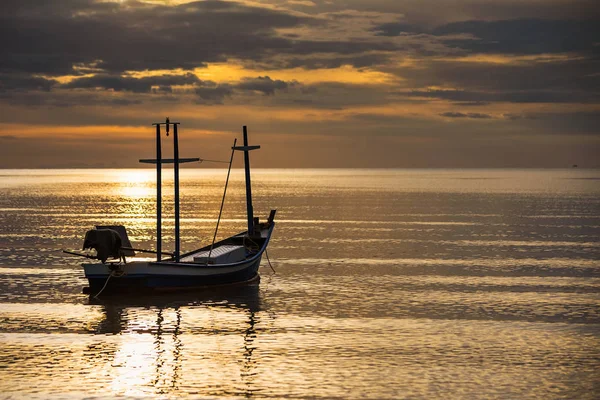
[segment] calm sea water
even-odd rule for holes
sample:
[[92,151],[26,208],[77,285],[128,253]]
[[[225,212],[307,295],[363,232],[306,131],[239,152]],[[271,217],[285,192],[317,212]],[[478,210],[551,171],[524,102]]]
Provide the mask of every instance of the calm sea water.
[[[80,292],[86,284],[79,259],[60,253],[60,249],[79,249],[85,231],[97,224],[124,224],[135,246],[153,248],[155,203],[153,170],[0,170],[0,397],[34,397],[283,398],[599,398],[600,389],[600,170],[567,170],[256,170],[253,175],[256,214],[264,219],[272,207],[278,209],[276,230],[268,252],[276,274],[263,259],[261,285],[237,290],[139,298],[102,298],[94,302]],[[211,241],[219,206],[226,170],[182,170],[182,248],[187,251]],[[242,172],[234,171],[219,237],[245,230],[245,209]],[[164,221],[165,247],[173,246],[173,219]],[[164,212],[171,216],[173,198],[165,195]],[[165,193],[171,195],[172,183],[167,177]]]

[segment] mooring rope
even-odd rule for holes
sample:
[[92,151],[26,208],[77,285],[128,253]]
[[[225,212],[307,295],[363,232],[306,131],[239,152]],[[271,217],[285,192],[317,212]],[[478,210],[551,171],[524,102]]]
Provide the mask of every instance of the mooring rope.
[[[248,236],[244,236],[244,247],[248,250],[252,252],[254,249],[250,246],[246,245],[246,241],[248,241],[255,245],[257,251],[260,250],[261,246],[254,241]],[[269,258],[267,249],[265,247],[265,254],[267,258],[268,262],[269,265],[273,272],[273,273],[277,273],[276,272],[274,268],[271,263],[270,258]]]
[[100,291],[95,295],[93,297],[97,299],[98,299],[98,296],[104,291],[107,286],[109,281],[112,276],[119,277],[121,277],[124,273],[124,271],[122,270],[111,270],[111,271],[106,280],[104,285]]
[[206,260],[206,265],[208,265],[209,260],[213,250],[214,244],[216,240],[218,230],[226,196],[227,189],[230,176],[230,173],[235,151],[233,149],[236,145],[237,141],[237,137],[234,142],[230,159],[226,181],[218,218],[213,238],[207,259]]
[[273,272],[274,273],[276,273],[275,269],[273,267],[270,260],[267,249],[265,249],[265,254],[267,258],[268,262],[269,265]]
[[112,270],[111,272],[108,276],[107,280],[106,280],[104,285],[102,289],[94,296],[93,297],[97,299],[99,295],[103,292],[107,285],[112,275]]

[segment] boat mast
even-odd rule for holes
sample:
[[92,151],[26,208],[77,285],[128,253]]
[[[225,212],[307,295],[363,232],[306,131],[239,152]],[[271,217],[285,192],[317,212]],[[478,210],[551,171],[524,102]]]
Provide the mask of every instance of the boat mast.
[[[162,215],[162,189],[161,174],[162,164],[174,164],[174,189],[175,193],[174,200],[175,226],[175,251],[173,255],[175,261],[179,261],[180,257],[180,219],[179,196],[179,164],[199,161],[199,158],[179,158],[178,137],[178,128],[179,122],[170,122],[167,117],[165,123],[157,123],[151,124],[156,126],[156,159],[140,159],[140,163],[145,163],[156,164],[157,178],[157,226],[156,230],[157,234],[157,261],[161,261],[162,233],[161,225]],[[174,155],[174,159],[162,159],[160,129],[161,124],[166,126],[166,135],[169,136],[169,127],[173,124]]]
[[156,129],[156,175],[157,201],[156,210],[157,214],[156,219],[157,223],[156,232],[156,241],[157,261],[161,261],[162,241],[162,231],[161,233],[162,225],[162,178],[161,176],[162,164],[161,137],[160,136],[160,123],[155,123]]
[[[176,262],[178,262],[180,258],[180,219],[179,196],[179,162],[178,135],[178,123],[173,123],[174,156],[174,202],[175,224],[175,248],[174,257]],[[167,121],[167,135],[169,130],[168,118]]]
[[247,213],[248,227],[248,234],[251,235],[253,231],[253,210],[251,188],[250,168],[249,157],[249,151],[257,149],[260,149],[260,146],[248,146],[247,127],[243,125],[243,138],[244,146],[236,146],[232,147],[232,150],[244,151],[245,180],[246,188]]

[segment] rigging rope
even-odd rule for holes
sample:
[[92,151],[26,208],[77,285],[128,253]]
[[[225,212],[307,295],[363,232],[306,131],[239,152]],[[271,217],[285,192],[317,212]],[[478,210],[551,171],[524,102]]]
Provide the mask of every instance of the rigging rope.
[[204,159],[199,159],[200,164],[201,163],[205,161],[207,162],[224,163],[231,163],[227,161],[214,160]]
[[[206,265],[208,265],[209,260],[211,256],[216,238],[220,221],[222,214],[225,199],[229,180],[232,163],[235,151],[233,148],[235,148],[237,141],[237,137],[234,142],[230,159],[229,164],[227,176],[222,201],[216,226],[213,238],[207,259],[206,260]],[[209,161],[211,160],[206,160]]]
[[[247,250],[252,253],[256,251],[257,252],[260,250],[261,246],[250,238],[249,236],[244,236],[243,239],[243,244],[246,249]],[[252,244],[250,245],[246,244],[246,241],[248,241]]]

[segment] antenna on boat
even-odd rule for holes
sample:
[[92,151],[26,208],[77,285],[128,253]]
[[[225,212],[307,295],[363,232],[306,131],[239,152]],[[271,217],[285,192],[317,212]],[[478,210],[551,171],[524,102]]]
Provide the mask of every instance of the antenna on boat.
[[[180,222],[179,199],[179,164],[184,163],[199,161],[199,158],[179,158],[178,133],[178,128],[179,122],[171,122],[167,116],[165,123],[154,123],[151,125],[156,126],[156,159],[140,159],[140,163],[145,163],[156,164],[157,184],[157,243],[156,247],[157,253],[157,261],[161,261],[162,233],[162,205],[162,183],[161,178],[162,164],[174,164],[174,189],[175,193],[174,200],[175,228],[175,249],[173,257],[175,261],[179,261],[180,253]],[[174,142],[173,159],[162,159],[160,128],[161,124],[166,126],[166,135],[169,136],[169,126],[173,124],[173,140]]]
[[246,188],[247,211],[248,227],[248,235],[251,235],[254,230],[253,224],[254,224],[252,199],[251,188],[250,170],[249,155],[249,151],[257,149],[261,149],[259,145],[252,146],[248,146],[247,127],[243,125],[243,138],[244,146],[233,146],[232,150],[244,151],[245,178]]

